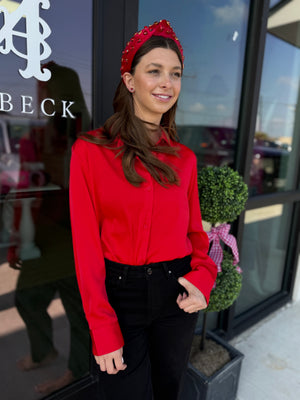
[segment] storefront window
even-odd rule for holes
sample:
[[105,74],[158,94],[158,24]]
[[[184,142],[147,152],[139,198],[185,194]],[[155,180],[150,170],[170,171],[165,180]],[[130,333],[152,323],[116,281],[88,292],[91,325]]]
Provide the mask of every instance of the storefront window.
[[245,225],[240,264],[243,270],[243,284],[241,292],[236,304],[236,313],[237,315],[258,304],[264,300],[281,291],[281,289],[287,251],[292,212],[292,204],[278,204],[247,211],[245,215]]
[[249,0],[203,1],[190,0],[186,8],[181,1],[150,1],[140,0],[139,5],[139,28],[164,18],[170,21],[183,46],[185,58],[185,66],[182,83],[182,89],[177,114],[177,124],[178,132],[182,142],[194,150],[197,155],[199,166],[216,165],[232,165],[234,160],[234,152],[236,139],[246,39],[248,21],[249,5]]
[[299,3],[295,1],[290,1],[270,15],[268,21],[268,32],[266,40],[265,52],[260,92],[253,152],[253,156],[250,177],[250,194],[253,196],[267,193],[271,193],[293,189],[298,172],[296,166],[299,154],[300,101],[300,41],[298,21],[300,17]]
[[[264,58],[256,123],[256,129],[253,146],[253,155],[250,176],[249,192],[252,197],[284,191],[295,191],[297,186],[300,140],[299,130],[300,126],[300,55],[299,26],[298,22],[300,15],[299,2],[292,0],[287,2],[282,2],[282,6],[270,12],[267,25],[267,32]],[[294,222],[292,196],[290,201],[282,204],[268,205],[269,201],[274,201],[275,196],[265,196],[266,207],[246,211],[241,254],[241,266],[243,270],[243,285],[241,293],[236,305],[236,317],[284,290],[284,283],[291,267],[287,260],[289,256],[288,251],[294,251],[288,246],[294,239],[291,235],[291,227]]]
[[280,3],[281,2],[283,1],[281,0],[270,0],[270,8],[271,8]]
[[41,398],[79,379],[89,373],[89,335],[75,276],[68,206],[68,185],[71,148],[79,132],[89,129],[91,121],[92,53],[92,1],[65,0],[59,1],[0,0],[0,241],[0,329],[1,377],[0,390],[2,398],[27,400]]

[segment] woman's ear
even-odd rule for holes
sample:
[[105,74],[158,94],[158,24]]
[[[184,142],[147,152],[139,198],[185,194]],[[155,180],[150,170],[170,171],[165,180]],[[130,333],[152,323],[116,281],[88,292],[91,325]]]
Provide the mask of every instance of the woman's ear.
[[133,75],[128,72],[125,72],[122,77],[123,81],[125,85],[129,91],[129,92],[134,93],[135,88],[134,87],[134,79]]

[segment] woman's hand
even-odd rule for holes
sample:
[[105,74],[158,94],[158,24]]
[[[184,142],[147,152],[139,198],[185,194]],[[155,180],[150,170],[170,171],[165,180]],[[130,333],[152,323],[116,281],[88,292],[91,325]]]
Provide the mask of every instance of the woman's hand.
[[186,312],[193,313],[206,308],[207,307],[207,303],[205,298],[201,291],[195,286],[183,277],[178,278],[178,282],[185,288],[188,293],[188,296],[185,292],[183,295],[179,294],[176,301],[177,301],[178,306]]
[[113,352],[100,356],[95,356],[96,363],[100,366],[100,370],[104,372],[106,371],[109,374],[116,374],[120,371],[126,369],[127,365],[125,364],[124,363],[122,355],[123,353],[123,347]]

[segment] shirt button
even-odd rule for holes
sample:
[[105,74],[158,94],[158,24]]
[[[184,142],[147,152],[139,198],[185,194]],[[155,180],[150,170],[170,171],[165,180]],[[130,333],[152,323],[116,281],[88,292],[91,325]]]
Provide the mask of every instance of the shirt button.
[[147,268],[147,273],[148,275],[152,275],[152,268],[148,267],[150,268]]

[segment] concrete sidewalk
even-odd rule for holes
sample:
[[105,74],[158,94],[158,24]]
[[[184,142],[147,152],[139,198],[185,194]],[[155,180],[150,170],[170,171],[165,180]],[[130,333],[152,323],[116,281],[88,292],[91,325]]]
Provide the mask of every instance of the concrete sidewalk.
[[300,400],[300,302],[289,304],[265,319],[247,331],[232,340],[230,343],[245,355],[242,366],[237,400]]

